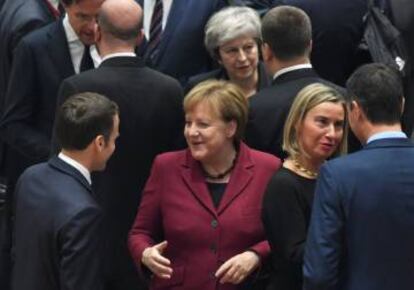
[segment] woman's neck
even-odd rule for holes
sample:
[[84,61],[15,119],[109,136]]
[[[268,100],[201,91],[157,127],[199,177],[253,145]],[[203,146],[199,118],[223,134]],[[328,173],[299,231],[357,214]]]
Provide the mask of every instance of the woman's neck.
[[226,149],[225,149],[213,159],[208,161],[202,161],[201,164],[207,179],[209,179],[209,176],[217,176],[227,173],[220,180],[225,178],[229,176],[234,166],[237,154],[236,150],[233,145]]
[[245,94],[247,98],[252,96],[253,95],[257,92],[258,76],[258,70],[256,70],[249,78],[241,80],[230,79],[233,83],[237,84],[243,91]]

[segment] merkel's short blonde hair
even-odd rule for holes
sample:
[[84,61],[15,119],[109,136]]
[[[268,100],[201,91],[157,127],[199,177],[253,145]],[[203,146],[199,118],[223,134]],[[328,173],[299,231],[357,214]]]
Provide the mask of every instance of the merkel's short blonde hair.
[[237,125],[236,132],[234,138],[237,143],[243,138],[244,132],[248,117],[248,102],[246,97],[242,90],[238,86],[227,81],[217,80],[208,80],[203,82],[202,82],[193,88],[186,96],[183,103],[184,112],[187,113],[191,111],[197,105],[202,102],[206,102],[217,116],[225,122],[235,121]]
[[342,104],[343,105],[345,117],[344,124],[343,136],[338,148],[334,153],[333,156],[344,154],[347,150],[347,136],[346,113],[345,101],[343,96],[335,89],[320,83],[315,83],[305,87],[298,93],[292,105],[284,127],[283,142],[283,150],[287,152],[290,157],[295,158],[301,154],[301,150],[298,139],[296,128],[305,118],[307,113],[313,108],[322,103],[329,102]]

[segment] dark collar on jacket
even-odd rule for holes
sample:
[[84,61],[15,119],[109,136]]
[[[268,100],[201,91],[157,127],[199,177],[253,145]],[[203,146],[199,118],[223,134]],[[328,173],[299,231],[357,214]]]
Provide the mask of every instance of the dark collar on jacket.
[[143,67],[145,66],[143,60],[138,57],[120,56],[118,57],[112,57],[103,61],[100,65],[99,67]]
[[414,143],[408,138],[386,138],[382,139],[378,139],[371,142],[367,144],[363,147],[363,150],[368,149],[380,148],[393,147],[414,147]]
[[201,203],[215,216],[220,215],[238,195],[240,195],[251,181],[253,177],[254,169],[254,163],[251,158],[250,148],[242,142],[240,145],[236,164],[226,188],[225,192],[218,208],[216,209],[213,204],[211,197],[206,184],[205,178],[202,171],[200,162],[193,158],[189,149],[187,149],[183,155],[181,162],[180,162],[183,168],[182,173],[183,179],[190,190]]
[[304,69],[299,69],[287,72],[279,76],[275,79],[272,81],[272,85],[274,85],[291,81],[294,81],[298,79],[305,78],[319,78],[319,77],[313,68],[302,68]]
[[71,176],[83,185],[86,189],[92,193],[91,185],[89,183],[85,177],[75,168],[56,156],[53,156],[48,162],[49,165],[54,168],[66,174]]

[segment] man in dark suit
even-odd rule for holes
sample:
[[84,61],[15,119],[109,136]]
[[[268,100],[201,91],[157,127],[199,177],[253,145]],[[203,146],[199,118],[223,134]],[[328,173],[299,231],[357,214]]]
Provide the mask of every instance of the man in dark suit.
[[58,10],[47,0],[7,0],[4,6],[0,12],[0,39],[2,40],[0,44],[0,55],[2,56],[0,59],[0,111],[2,111],[5,94],[7,89],[8,81],[12,63],[14,50],[22,37],[35,30],[55,20],[58,15]]
[[115,141],[118,136],[119,119],[117,105],[101,95],[90,93],[75,95],[66,101],[58,112],[56,124],[56,135],[62,147],[60,154],[47,162],[28,168],[21,177],[16,187],[16,211],[14,249],[15,258],[12,274],[12,290],[102,290],[103,280],[101,267],[104,256],[101,250],[104,239],[102,235],[102,219],[103,213],[91,189],[90,172],[104,169],[107,161],[115,149]]
[[6,174],[12,184],[27,166],[46,160],[49,155],[51,134],[56,105],[57,92],[60,84],[63,79],[78,72],[83,69],[94,68],[90,55],[83,57],[84,51],[89,51],[83,47],[94,43],[94,24],[97,11],[103,0],[63,0],[63,4],[67,14],[63,20],[52,23],[32,33],[21,40],[15,51],[13,65],[5,101],[4,111],[0,121],[0,135],[11,150],[7,152],[5,169]]
[[401,130],[400,120],[403,107],[403,86],[397,72],[382,64],[367,64],[358,69],[347,82],[348,93],[347,98],[348,117],[351,129],[365,146],[362,150],[344,157],[329,161],[322,167],[318,180],[304,259],[304,289],[383,290],[393,289],[411,290],[414,284],[414,252],[412,248],[414,241],[414,145]]
[[405,107],[402,119],[403,131],[410,135],[412,134],[414,125],[414,38],[412,37],[414,33],[414,2],[409,0],[389,0],[390,7],[393,23],[401,33],[406,45],[410,58],[411,74],[404,79],[405,95]]
[[[24,169],[33,164],[47,160],[50,149],[50,140],[55,113],[58,88],[62,80],[80,70],[81,59],[89,60],[87,57],[83,58],[84,44],[88,45],[94,42],[93,33],[96,13],[103,0],[63,0],[62,2],[66,10],[67,14],[63,20],[52,23],[24,37],[14,51],[12,69],[10,75],[8,88],[4,102],[4,107],[0,109],[2,115],[0,119],[0,139],[6,143],[6,151],[1,161],[9,189],[6,198],[6,205],[9,209],[12,192],[17,179]],[[83,68],[94,68],[90,61],[85,61]],[[28,4],[25,4],[19,12],[23,12]],[[2,238],[10,238],[7,233]],[[7,8],[8,3],[3,9]]]
[[370,61],[369,57],[364,58],[362,55],[357,54],[359,44],[361,40],[363,32],[363,18],[367,10],[367,0],[315,0],[311,1],[305,0],[274,0],[272,5],[290,5],[304,10],[309,16],[312,22],[313,34],[313,44],[311,56],[311,61],[316,71],[321,77],[341,86],[345,85],[346,80],[350,75],[360,64]]
[[[56,18],[54,12],[58,11],[46,0],[6,0],[2,9],[0,4],[0,75],[0,115],[3,110],[4,100],[13,58],[13,52],[22,37],[31,32],[51,22]],[[5,192],[0,194],[0,280],[5,290],[9,289],[8,284],[10,267],[8,262],[9,248],[9,230],[6,215],[7,217],[6,207],[1,207],[6,197]],[[0,141],[0,176],[5,177],[4,168],[4,159],[7,151],[4,143]],[[3,178],[0,182],[6,186],[7,184],[6,179]]]
[[264,17],[262,23],[263,44],[262,49],[263,60],[269,73],[273,76],[272,86],[264,89],[250,98],[250,115],[246,131],[246,142],[253,148],[270,153],[282,158],[287,157],[282,149],[283,127],[292,103],[298,92],[307,85],[317,82],[328,83],[319,77],[312,68],[309,58],[312,40],[310,19],[302,10],[289,6],[282,6],[271,9]]
[[[221,8],[225,6],[225,0],[211,0],[207,1],[193,0],[174,0],[170,1],[156,0],[136,0],[144,8],[144,26],[146,41],[139,50],[139,54],[145,57],[147,63],[150,67],[176,78],[185,87],[189,77],[211,70],[213,63],[203,44],[204,34],[204,27],[210,16]],[[151,39],[151,29],[152,17],[156,2],[162,2],[161,22],[157,25],[161,25],[160,41],[156,45]],[[153,33],[158,35],[156,31]]]
[[143,283],[139,283],[137,272],[126,246],[127,234],[132,225],[140,201],[141,191],[148,176],[153,159],[159,153],[175,149],[176,143],[183,134],[184,123],[182,109],[182,91],[178,82],[170,77],[146,67],[141,59],[135,56],[134,51],[136,45],[142,38],[142,9],[132,0],[106,0],[99,11],[98,20],[97,45],[103,58],[102,64],[96,69],[69,78],[64,81],[59,94],[58,104],[74,93],[89,91],[97,92],[105,95],[119,105],[121,122],[120,137],[117,143],[117,151],[108,164],[106,171],[93,178],[94,187],[103,205],[106,215],[106,256],[108,260],[106,289],[130,290],[143,289]]

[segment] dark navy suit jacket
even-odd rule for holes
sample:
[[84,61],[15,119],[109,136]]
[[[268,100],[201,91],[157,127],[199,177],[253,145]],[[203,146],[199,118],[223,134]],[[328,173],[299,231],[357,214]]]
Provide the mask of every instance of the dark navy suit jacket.
[[412,290],[414,282],[414,145],[409,139],[399,138],[397,139],[382,139],[371,142],[360,151],[350,155],[327,162],[322,168],[318,179],[304,259],[304,289],[309,290],[341,289],[348,290]]
[[[152,59],[147,59],[146,62],[151,67],[175,78],[183,85],[185,85],[189,77],[193,76],[200,73],[210,71],[213,63],[204,46],[204,27],[210,16],[225,5],[224,0],[210,0],[206,1],[194,0],[174,0],[172,4],[166,25],[162,35],[161,41],[158,54]],[[139,49],[139,55],[144,55],[146,48],[146,42]],[[136,0],[143,7],[144,0]]]
[[5,109],[0,121],[0,136],[9,146],[11,152],[8,152],[6,160],[6,174],[14,181],[26,167],[35,163],[47,160],[50,150],[50,142],[55,113],[57,95],[60,84],[66,78],[75,74],[63,26],[61,21],[56,21],[30,34],[22,39],[16,50],[8,91],[5,102]]
[[55,156],[47,163],[38,164],[26,170],[19,180],[16,189],[16,215],[14,231],[14,253],[15,257],[12,278],[12,290],[102,290],[101,260],[105,257],[101,252],[101,224],[103,213],[92,193],[91,187],[83,175],[76,169]]

